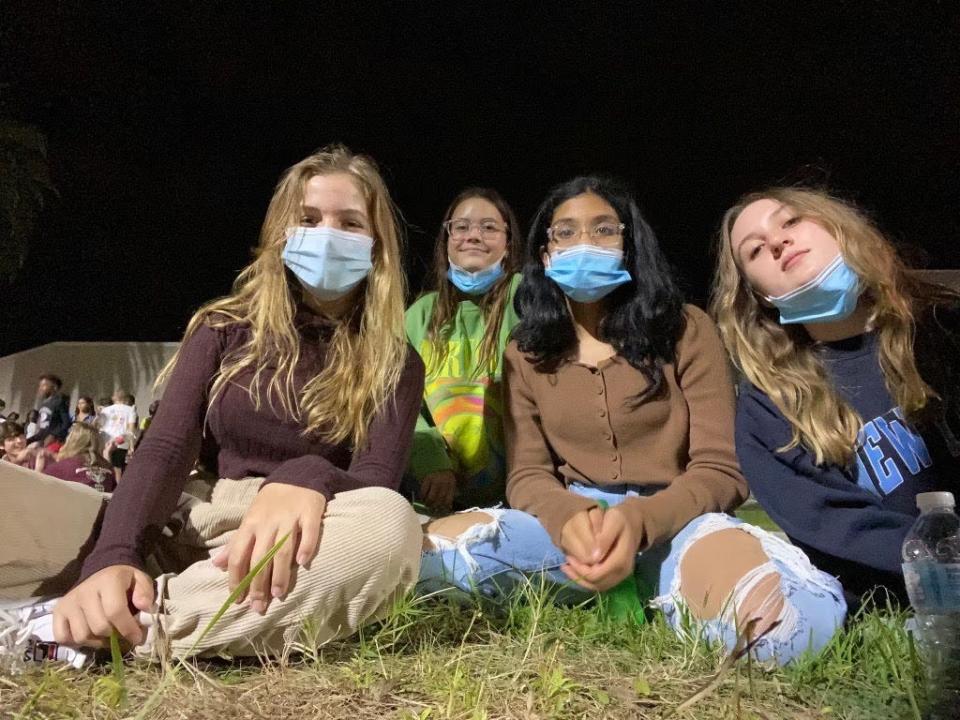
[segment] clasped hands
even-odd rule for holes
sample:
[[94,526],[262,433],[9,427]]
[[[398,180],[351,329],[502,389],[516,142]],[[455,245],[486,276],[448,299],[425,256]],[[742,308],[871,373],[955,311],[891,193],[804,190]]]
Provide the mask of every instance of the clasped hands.
[[594,508],[576,513],[563,526],[560,540],[561,548],[566,554],[566,563],[560,568],[569,578],[584,588],[598,592],[610,589],[633,573],[639,545],[639,538],[622,509],[615,506],[606,510]]

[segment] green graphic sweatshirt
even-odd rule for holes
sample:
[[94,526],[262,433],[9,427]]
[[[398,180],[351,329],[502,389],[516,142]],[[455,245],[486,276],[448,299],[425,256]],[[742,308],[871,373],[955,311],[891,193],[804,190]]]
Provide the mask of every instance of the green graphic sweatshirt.
[[481,307],[471,299],[462,300],[458,305],[447,340],[448,353],[440,366],[436,367],[432,345],[427,333],[437,298],[436,291],[422,296],[406,312],[406,330],[409,341],[420,354],[426,366],[424,401],[416,426],[409,470],[418,482],[430,474],[445,470],[452,470],[458,477],[456,503],[463,506],[484,506],[504,499],[506,470],[502,419],[503,405],[501,388],[502,356],[512,330],[519,321],[513,306],[513,298],[521,276],[516,274],[511,281],[510,292],[499,334],[495,368],[479,370],[481,345],[486,327]]

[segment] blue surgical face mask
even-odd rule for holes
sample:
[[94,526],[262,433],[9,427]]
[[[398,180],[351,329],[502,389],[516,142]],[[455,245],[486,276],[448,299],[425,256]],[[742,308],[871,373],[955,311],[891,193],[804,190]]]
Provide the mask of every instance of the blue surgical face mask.
[[780,296],[765,298],[780,310],[780,324],[819,323],[826,323],[845,319],[855,310],[860,292],[858,275],[844,262],[843,257],[839,255],[816,276],[792,291]]
[[581,244],[550,254],[550,266],[545,269],[546,276],[556,282],[569,298],[578,302],[595,302],[605,297],[618,287],[631,281],[631,276],[624,266],[624,251],[617,249],[606,249],[587,244]]
[[474,272],[469,271],[455,264],[448,257],[448,266],[447,277],[451,283],[461,291],[470,295],[480,295],[486,292],[503,276],[502,259],[497,261],[494,265]]
[[372,255],[373,239],[366,235],[348,232],[328,227],[293,227],[287,229],[287,240],[282,255],[285,264],[294,274],[305,288],[321,301],[330,301],[340,298],[361,283],[372,269]]

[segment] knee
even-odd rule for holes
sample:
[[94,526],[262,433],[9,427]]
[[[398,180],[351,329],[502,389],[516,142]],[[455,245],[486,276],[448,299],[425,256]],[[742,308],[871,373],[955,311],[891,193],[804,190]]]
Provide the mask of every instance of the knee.
[[468,592],[479,590],[485,594],[501,594],[523,577],[551,571],[559,567],[564,561],[564,554],[551,543],[548,535],[536,518],[516,510],[496,508],[490,508],[455,515],[433,521],[425,526],[425,551],[422,558],[421,581],[424,591],[453,585]]
[[470,511],[438,518],[430,521],[423,528],[425,536],[424,545],[424,550],[433,550],[459,541],[468,543],[475,542],[488,526],[495,523],[495,519],[489,512],[481,511]]
[[[755,585],[755,598],[761,602],[766,594],[769,611],[761,616],[767,627],[761,627],[759,619],[751,636],[760,638],[752,653],[761,661],[772,660],[784,666],[805,653],[817,653],[825,648],[838,629],[842,627],[846,612],[846,605],[841,595],[835,595],[793,577],[774,574],[777,579],[777,589],[775,594],[764,593],[762,580]],[[777,598],[776,607],[769,607],[769,597]]]
[[736,528],[727,528],[712,532],[693,541],[686,549],[679,561],[680,591],[695,616],[701,619],[714,618],[723,611],[742,579],[769,560],[758,539]]
[[468,511],[432,520],[423,526],[425,551],[465,549],[483,543],[490,543],[500,536],[521,538],[530,545],[536,547],[550,546],[549,538],[542,526],[536,518],[518,510],[498,508]]
[[370,562],[403,568],[413,565],[415,575],[421,551],[422,533],[417,516],[409,502],[398,493],[386,488],[374,487],[356,491],[358,503],[355,514],[357,525],[357,539],[364,544],[375,557]]
[[[748,640],[753,640],[774,630],[785,621],[785,599],[782,589],[782,577],[776,570],[772,563],[763,563],[741,579],[734,588],[731,600],[738,624],[742,629]],[[789,628],[782,628],[782,631],[789,631]]]

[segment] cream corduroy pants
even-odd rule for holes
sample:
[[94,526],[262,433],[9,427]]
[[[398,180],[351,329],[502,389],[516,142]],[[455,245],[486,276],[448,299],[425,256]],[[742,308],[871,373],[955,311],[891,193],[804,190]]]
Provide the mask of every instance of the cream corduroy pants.
[[[244,605],[233,605],[195,648],[195,641],[229,595],[227,573],[212,565],[211,556],[226,544],[258,492],[262,477],[237,480],[190,481],[155,553],[148,560],[148,569],[158,580],[160,612],[146,647],[137,648],[138,654],[169,653],[177,657],[187,654],[245,656],[257,654],[280,655],[291,642],[318,644],[354,633],[361,625],[385,615],[395,600],[417,581],[423,532],[411,507],[399,494],[384,488],[367,488],[338,494],[326,507],[318,553],[309,569],[297,568],[288,597],[273,601],[263,617]],[[84,558],[92,550],[109,497],[78,483],[67,482],[0,461],[0,601],[14,601],[64,595],[76,580]]]

